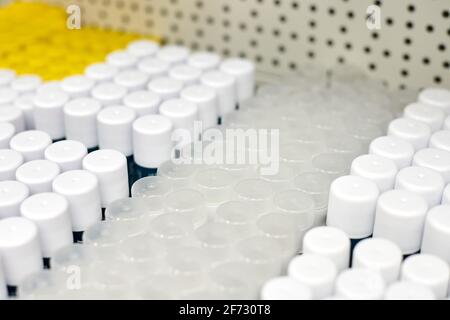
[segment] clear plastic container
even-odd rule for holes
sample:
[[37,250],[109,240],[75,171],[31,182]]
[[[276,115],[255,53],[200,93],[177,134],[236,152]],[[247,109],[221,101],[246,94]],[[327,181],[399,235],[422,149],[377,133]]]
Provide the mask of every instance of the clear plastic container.
[[207,214],[205,208],[205,200],[202,194],[196,190],[190,189],[179,189],[172,192],[165,196],[164,201],[164,205],[167,212],[174,212],[186,217],[191,220],[195,228],[205,223],[207,218]]
[[207,168],[198,171],[193,179],[195,188],[201,192],[204,196],[206,203],[211,204],[219,204],[225,201],[231,197],[232,187],[236,179],[230,173],[223,169],[217,168]]
[[234,191],[237,200],[246,201],[250,203],[252,207],[251,211],[257,214],[261,214],[265,213],[269,211],[271,206],[271,199],[273,195],[273,191],[270,183],[261,179],[248,179],[238,182],[234,187]]
[[166,178],[170,182],[174,189],[177,188],[189,187],[191,180],[197,169],[195,166],[182,164],[176,164],[171,160],[165,161],[167,162],[162,163],[160,167],[158,168],[157,175]]
[[163,196],[167,194],[172,190],[172,186],[171,182],[167,179],[163,177],[157,176],[150,176],[148,177],[142,178],[136,181],[133,185],[131,189],[131,194],[133,198],[144,198],[156,196]]

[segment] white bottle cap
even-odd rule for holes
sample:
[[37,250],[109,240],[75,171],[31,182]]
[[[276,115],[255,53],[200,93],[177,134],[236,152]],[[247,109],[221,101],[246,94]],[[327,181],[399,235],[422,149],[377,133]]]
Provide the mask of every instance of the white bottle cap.
[[384,136],[376,139],[371,142],[369,149],[369,154],[377,155],[391,160],[395,162],[398,168],[401,169],[410,166],[415,152],[414,148],[409,142],[393,137],[388,136]]
[[444,122],[443,129],[448,130],[450,130],[450,116],[448,116],[445,120]]
[[9,87],[0,87],[0,106],[11,104],[19,97],[19,93],[15,90]]
[[16,76],[16,72],[14,70],[1,68],[0,71],[0,86],[5,86],[9,84],[14,80]]
[[41,85],[42,81],[42,80],[39,76],[35,75],[23,75],[15,78],[11,83],[11,88],[17,91],[21,94],[33,92]]
[[133,152],[132,143],[132,125],[136,117],[136,112],[130,108],[119,106],[111,106],[113,107],[108,107],[99,112],[97,116],[98,134],[99,145],[100,149],[111,149],[116,150],[122,153],[126,156],[130,156]]
[[396,175],[398,170],[396,165],[394,161],[381,156],[370,154],[372,155],[364,155],[360,156],[353,160],[351,167],[351,175],[359,176],[365,178],[374,182],[378,187],[381,193],[394,188]]
[[100,111],[102,107],[99,101],[91,98],[78,98],[80,99],[75,99],[66,104],[64,108],[64,118],[66,134],[66,139],[79,141],[85,145],[89,149],[98,146],[97,127],[97,115]]
[[103,63],[94,63],[96,64],[92,64],[85,69],[85,75],[89,78],[99,83],[102,82],[108,82],[112,81],[114,77],[118,72],[118,68],[115,67],[109,64]]
[[350,259],[350,240],[347,234],[343,231],[333,227],[324,226],[320,227],[317,227],[310,230],[306,233],[303,239],[303,248],[302,252],[305,254],[314,254],[327,257],[334,262],[337,268],[338,272],[340,272],[349,267]]
[[401,279],[426,286],[433,291],[437,299],[442,299],[447,297],[449,287],[450,275],[450,270],[447,262],[436,256],[425,254],[418,254],[408,257],[403,263],[401,271]]
[[428,213],[426,219],[423,237],[421,252],[435,255],[446,261],[450,264],[450,205],[442,205],[432,208]]
[[89,96],[91,91],[95,84],[95,81],[85,76],[79,75],[73,75],[75,76],[66,77],[61,83],[61,88],[72,98],[80,98]]
[[370,236],[372,233],[375,214],[376,202],[379,195],[379,190],[375,183],[367,179],[355,176],[343,176],[333,181],[330,188],[330,192],[326,225],[339,228],[348,234],[351,239],[360,239]]
[[437,107],[448,114],[450,114],[450,91],[446,89],[442,88],[427,88],[420,93],[418,98],[420,102],[433,106]]
[[212,89],[216,92],[217,97],[218,111],[221,116],[228,114],[235,110],[237,102],[236,82],[235,78],[225,73],[218,71],[211,71],[204,74],[201,79],[201,82],[203,85]]
[[399,246],[403,254],[411,254],[417,252],[420,248],[427,209],[427,204],[423,198],[413,193],[402,190],[392,190],[384,193],[379,197],[377,206],[374,230],[373,236],[387,239],[392,241]]
[[389,125],[388,130],[388,136],[398,138],[411,143],[416,151],[426,147],[428,145],[429,139],[431,135],[431,130],[429,126],[421,122],[415,120],[403,118],[393,120]]
[[161,48],[156,55],[158,59],[162,60],[171,64],[172,65],[178,64],[182,63],[186,61],[190,53],[190,50],[186,47],[175,45],[168,45]]
[[216,126],[218,117],[217,96],[213,89],[200,85],[190,86],[184,89],[181,93],[181,98],[185,100],[193,103],[197,106],[198,110],[198,118],[202,123],[203,129],[205,129]]
[[115,201],[129,196],[128,185],[128,180],[127,161],[125,156],[118,151],[112,150],[99,150],[89,153],[83,160],[83,169],[96,175],[99,182],[101,197],[102,207],[105,208],[111,203]]
[[345,299],[360,300],[381,300],[383,297],[385,289],[385,284],[383,279],[379,272],[368,269],[354,268],[355,269],[350,269],[343,272],[339,275],[336,281],[336,295]]
[[9,180],[15,180],[15,173],[18,167],[22,165],[24,161],[23,157],[21,153],[14,150],[8,149],[0,149],[0,181]]
[[73,240],[72,230],[70,218],[68,202],[63,196],[53,193],[39,193],[41,194],[34,195],[25,200],[20,207],[21,215],[26,218],[34,222],[38,228],[43,257],[53,257],[58,250],[72,244]]
[[129,69],[133,67],[137,64],[138,60],[137,57],[134,56],[124,50],[116,50],[107,55],[106,59],[107,63],[117,68],[122,70],[125,69]]
[[429,126],[432,132],[435,132],[441,129],[446,115],[441,109],[421,103],[412,103],[407,106],[404,110],[404,117],[406,118],[415,120],[423,123]]
[[152,92],[160,96],[162,100],[166,100],[179,97],[180,93],[183,88],[183,82],[167,77],[160,77],[152,79],[148,85],[148,89]]
[[145,89],[147,84],[149,80],[149,76],[142,71],[132,69],[122,71],[115,75],[114,80],[115,83],[124,87],[128,89],[129,92]]
[[30,191],[30,194],[35,194],[45,192],[50,192],[52,189],[52,183],[55,178],[59,175],[60,169],[58,165],[50,161],[46,160],[32,160],[34,161],[27,162],[18,168],[16,172],[16,179],[21,182],[27,185]]
[[57,193],[65,197],[69,203],[69,211],[71,215],[72,227],[73,231],[83,231],[102,220],[102,212],[101,207],[99,186],[97,177],[92,173],[82,170],[74,170],[63,173],[56,178],[53,183],[53,192]]
[[36,129],[46,132],[50,135],[51,139],[56,140],[64,138],[65,134],[63,106],[68,102],[69,96],[62,91],[45,91],[45,92],[37,94],[34,99],[34,106],[35,104],[34,115],[35,125]]
[[191,102],[185,100],[179,99],[171,99],[162,103],[159,109],[159,113],[167,117],[172,121],[174,129],[186,129],[192,132],[193,131],[194,123],[197,119],[197,115],[198,111],[197,105]]
[[15,131],[17,132],[21,132],[25,130],[25,120],[23,111],[19,108],[16,107],[12,105],[3,105],[5,106],[0,106],[0,122],[5,122],[10,123],[15,126]]
[[0,181],[0,220],[4,218],[20,215],[20,206],[23,201],[29,196],[29,191],[28,187],[24,184],[17,181],[6,180],[4,181]]
[[196,52],[190,55],[187,61],[188,65],[199,69],[203,71],[203,72],[215,69],[220,65],[221,59],[220,55],[213,53],[205,51],[203,52]]
[[[6,300],[8,297],[7,287],[4,274],[3,269],[1,258],[0,259],[0,301],[2,300]],[[0,68],[0,84],[1,82],[1,74],[2,70]]]
[[122,100],[127,94],[127,89],[124,87],[114,83],[110,82],[106,82],[100,84],[93,88],[92,93],[92,97],[100,101],[104,107],[114,105],[121,104]]
[[0,254],[2,261],[6,281],[8,285],[15,286],[19,285],[27,277],[42,270],[43,266],[40,244],[39,243],[38,230],[35,224],[30,220],[20,217],[12,217],[6,219],[0,220]]
[[80,142],[71,140],[64,140],[52,144],[46,148],[44,155],[46,159],[55,163],[58,164],[62,172],[73,170],[78,170],[82,168],[82,160],[87,154],[87,149],[85,145]]
[[13,124],[6,122],[0,122],[0,149],[2,149],[9,148],[9,144],[12,137],[14,136],[15,132],[15,127]]
[[430,140],[429,145],[432,148],[443,150],[450,152],[450,130],[443,130],[441,131],[436,132],[431,136]]
[[261,299],[264,300],[312,300],[312,294],[311,289],[307,286],[290,277],[284,276],[271,279],[264,284],[261,290]]
[[33,112],[34,106],[34,94],[26,94],[17,98],[14,102],[14,106],[22,110],[24,115],[25,121],[25,127],[27,130],[31,130],[35,128],[34,119],[34,110]]
[[152,79],[158,77],[162,77],[167,75],[170,68],[170,63],[161,60],[156,58],[150,57],[152,58],[146,58],[141,61],[138,65],[139,70],[144,72],[149,75]]
[[386,239],[378,238],[371,238],[359,242],[356,246],[353,252],[352,267],[355,268],[364,268],[373,270],[379,272],[383,278],[386,284],[394,283],[398,278],[400,274],[400,268],[403,257],[400,248],[393,242]]
[[445,188],[443,193],[442,204],[450,204],[450,184],[448,184],[446,188]]
[[147,115],[136,120],[133,124],[133,138],[134,160],[140,166],[147,168],[156,168],[160,166],[160,164],[170,159],[171,157],[173,143],[172,139],[172,133],[173,125],[170,119],[161,115]]
[[128,53],[138,58],[142,58],[151,56],[155,54],[159,49],[160,48],[159,44],[153,41],[142,39],[141,40],[137,40],[133,41],[128,44],[127,49]]
[[237,98],[238,102],[240,103],[252,97],[253,97],[255,88],[255,67],[253,63],[249,60],[237,58],[231,58],[233,59],[228,59],[222,62],[220,68],[221,71],[231,75],[236,78]]
[[292,259],[288,266],[288,275],[305,286],[309,287],[312,292],[313,299],[321,299],[333,295],[334,283],[338,272],[334,263],[328,258],[322,256],[311,254],[303,254]]
[[182,65],[177,65],[171,68],[169,72],[169,76],[174,79],[181,81],[185,86],[197,84],[199,81],[202,74],[202,72],[200,69],[184,64],[180,64]]
[[135,111],[138,117],[143,116],[149,114],[154,114],[158,113],[158,107],[161,102],[161,98],[156,94],[149,91],[144,90],[140,91],[137,91],[129,94],[125,97],[123,101],[125,106],[129,107]]
[[441,203],[443,191],[445,185],[444,180],[440,174],[433,170],[428,168],[414,166],[402,169],[397,175],[395,188],[412,192],[424,198],[427,203],[429,208],[433,207]]
[[432,290],[425,286],[415,283],[407,281],[401,281],[393,283],[389,286],[385,293],[385,300],[435,300],[436,298]]
[[55,81],[48,81],[43,83],[37,88],[35,93],[28,93],[28,95],[41,94],[48,92],[58,91],[58,92],[62,91],[61,84],[61,82],[59,81],[53,80]]
[[50,135],[45,132],[36,130],[32,130],[28,131],[25,131],[18,134],[13,137],[10,142],[10,148],[16,151],[21,153],[24,159],[24,162],[35,160],[44,159],[44,154],[45,150],[52,142]]
[[441,174],[446,184],[450,182],[450,151],[448,151],[432,148],[428,148],[420,150],[416,153],[413,159],[413,165],[432,169]]

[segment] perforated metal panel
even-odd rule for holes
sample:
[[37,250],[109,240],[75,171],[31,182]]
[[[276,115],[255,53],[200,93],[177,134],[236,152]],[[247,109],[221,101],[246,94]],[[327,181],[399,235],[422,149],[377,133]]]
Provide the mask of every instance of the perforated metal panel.
[[[169,42],[184,44],[196,49],[214,50],[226,55],[238,55],[248,57],[258,62],[259,71],[282,73],[298,69],[304,62],[314,62],[328,67],[337,64],[354,64],[371,73],[374,77],[382,79],[392,87],[408,87],[417,88],[433,85],[450,87],[450,0],[392,0],[386,1],[352,0],[73,0],[48,0],[48,2],[66,5],[77,2],[82,8],[85,23],[161,35]],[[381,8],[381,30],[369,30],[366,25],[366,8],[374,3]]]

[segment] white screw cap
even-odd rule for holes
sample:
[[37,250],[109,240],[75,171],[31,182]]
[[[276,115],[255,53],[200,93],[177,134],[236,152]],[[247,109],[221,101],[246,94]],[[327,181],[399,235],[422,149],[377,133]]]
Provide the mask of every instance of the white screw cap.
[[312,293],[310,289],[305,285],[296,280],[286,276],[274,278],[270,280],[264,284],[261,290],[261,299],[264,300],[312,300]]
[[0,181],[11,180],[15,180],[15,173],[18,167],[22,165],[24,161],[22,154],[14,150],[8,149],[0,149]]
[[420,249],[427,208],[427,204],[423,198],[413,193],[402,190],[393,190],[384,193],[379,197],[377,207],[373,236],[390,240],[399,246],[403,254],[411,254],[416,252]]
[[37,88],[41,85],[42,81],[42,80],[39,76],[35,75],[23,75],[15,78],[10,84],[11,88],[17,91],[21,94],[30,93],[36,91]]
[[429,147],[447,151],[450,152],[450,130],[444,130],[436,132],[431,136],[429,143]]
[[4,269],[5,277],[7,284],[13,286],[17,286],[27,277],[42,270],[43,266],[41,251],[38,235],[38,230],[35,224],[30,220],[20,217],[12,217],[6,219],[0,220],[0,255]]
[[221,59],[220,55],[213,53],[205,51],[203,52],[196,52],[190,55],[187,62],[190,66],[197,68],[203,71],[203,72],[215,69],[220,65]]
[[99,182],[101,197],[102,207],[105,208],[111,203],[122,198],[127,198],[129,194],[128,187],[128,180],[127,161],[125,156],[118,151],[112,150],[100,150],[89,153],[83,160],[83,169],[96,175]]
[[446,261],[450,264],[450,205],[442,205],[432,208],[428,213],[426,219],[423,237],[421,252],[435,255]]
[[450,114],[450,91],[446,89],[442,88],[427,88],[420,93],[418,98],[420,102],[433,106],[437,107],[448,114]]
[[150,78],[162,77],[167,75],[170,68],[170,63],[161,60],[156,58],[150,57],[152,58],[146,58],[141,61],[138,65],[139,70],[144,72],[150,76]]
[[310,230],[306,233],[303,239],[303,248],[302,252],[305,254],[314,254],[327,257],[335,263],[338,272],[341,272],[349,267],[350,259],[350,240],[347,234],[343,231],[333,227],[323,226],[321,227],[317,227]]
[[[0,300],[6,300],[8,297],[7,287],[3,270],[2,262],[0,258]],[[0,71],[0,83],[1,81],[1,69]]]
[[372,141],[369,147],[369,154],[377,155],[391,160],[395,162],[398,168],[401,169],[410,166],[414,155],[415,150],[413,146],[408,142],[394,137],[387,136],[383,136],[376,139]]
[[403,257],[400,248],[393,242],[389,240],[380,238],[371,238],[358,242],[353,252],[352,268],[364,268],[373,270],[379,272],[387,285],[394,282],[399,278],[401,265]]
[[0,87],[0,106],[11,104],[19,97],[19,93],[15,90],[9,87]]
[[411,143],[416,151],[426,147],[428,144],[431,134],[431,128],[427,125],[421,122],[415,120],[403,118],[393,120],[389,125],[388,130],[388,136],[394,137]]
[[444,190],[443,194],[442,203],[443,204],[450,204],[450,183]]
[[39,193],[41,194],[34,195],[25,200],[20,207],[21,214],[23,217],[33,221],[38,228],[43,257],[53,257],[56,252],[63,247],[71,245],[73,241],[72,229],[71,225],[68,202],[63,196],[53,193]]
[[149,76],[145,72],[133,69],[131,70],[126,70],[122,71],[115,75],[114,80],[115,83],[124,87],[130,92],[139,90],[143,90],[146,86],[149,80]]
[[14,106],[22,110],[24,115],[25,123],[25,127],[27,130],[31,130],[35,128],[34,119],[34,99],[35,95],[33,94],[26,94],[17,98],[14,102]]
[[52,189],[52,183],[54,179],[58,176],[60,172],[60,168],[57,164],[47,160],[32,160],[34,161],[27,162],[18,168],[16,172],[16,179],[21,182],[28,186],[31,194],[35,194],[45,192],[50,192]]
[[61,88],[72,98],[80,98],[89,96],[91,91],[95,84],[94,80],[82,75],[73,75],[75,76],[66,77],[61,83]]
[[110,65],[122,70],[125,69],[129,69],[133,67],[138,63],[138,59],[125,50],[117,50],[107,55],[106,60],[106,62]]
[[69,203],[69,209],[71,217],[72,227],[73,231],[83,231],[102,220],[102,215],[99,186],[97,177],[91,173],[83,170],[74,170],[60,174],[53,182],[53,192],[57,193],[65,197]]
[[157,58],[166,62],[172,65],[178,64],[182,63],[186,61],[190,53],[190,50],[186,47],[175,45],[168,45],[161,48],[156,55]]
[[413,159],[413,165],[432,169],[441,174],[446,184],[450,182],[450,151],[443,150],[430,148],[420,150],[416,153]]
[[336,280],[336,295],[345,299],[360,300],[381,300],[383,297],[385,288],[385,284],[383,279],[379,272],[370,269],[352,268],[341,273]]
[[377,199],[379,195],[379,190],[375,183],[367,179],[355,176],[343,176],[333,181],[331,185],[328,207],[327,225],[339,228],[348,234],[351,239],[359,239],[367,237],[372,234]]
[[114,77],[118,72],[118,68],[115,67],[109,64],[103,63],[94,63],[96,64],[92,64],[85,69],[85,75],[89,78],[99,83],[104,82],[108,82],[112,81]]
[[16,73],[14,70],[1,68],[0,71],[0,87],[3,86],[9,85],[15,78],[16,77]]
[[435,300],[436,298],[432,290],[425,286],[415,283],[407,281],[400,281],[394,283],[390,285],[386,291],[384,300]]
[[100,102],[91,98],[78,98],[80,99],[75,99],[66,104],[64,108],[64,119],[66,134],[66,139],[71,140],[79,141],[82,143],[89,149],[98,146],[97,125],[97,115],[100,111],[102,107]]
[[180,64],[182,65],[177,65],[171,68],[169,72],[169,76],[172,78],[182,82],[185,86],[197,84],[199,81],[202,74],[202,72],[200,69],[184,64]]
[[404,110],[404,118],[412,119],[423,123],[429,126],[432,132],[435,132],[441,129],[446,115],[441,109],[421,103],[412,103],[407,106]]
[[15,132],[15,127],[13,124],[6,122],[0,122],[0,149],[4,149],[9,148],[9,144],[11,139],[14,135],[16,131]]
[[43,159],[45,150],[52,142],[51,138],[49,134],[45,132],[36,130],[32,130],[28,131],[25,131],[18,134],[13,137],[10,142],[10,148],[22,154],[25,162],[34,160]]
[[408,257],[403,263],[401,273],[401,279],[426,286],[433,291],[437,299],[442,299],[447,297],[450,278],[450,270],[447,262],[436,256],[428,254],[419,254]]
[[449,116],[445,119],[443,129],[448,130],[450,130],[450,116]]
[[191,102],[185,100],[179,99],[171,99],[162,103],[159,109],[159,113],[164,116],[168,118],[172,121],[174,129],[184,129],[188,130],[192,133],[193,131],[194,123],[197,119],[197,114],[198,110],[197,105]]
[[430,208],[435,206],[441,203],[443,191],[445,185],[444,180],[440,174],[432,169],[414,166],[413,167],[403,168],[397,175],[395,189],[406,190],[414,193],[424,198]]
[[64,118],[63,107],[69,101],[69,96],[61,90],[56,90],[52,91],[45,91],[36,95],[34,99],[34,103],[35,107],[34,112],[35,129],[47,132],[50,136],[52,140],[57,140],[65,137]]
[[16,181],[7,180],[0,182],[0,219],[16,216],[20,216],[20,206],[23,201],[29,196],[29,191],[28,187],[24,184],[20,182]]
[[201,81],[202,85],[214,90],[217,96],[218,111],[221,116],[228,114],[235,110],[237,102],[237,98],[236,81],[234,77],[226,73],[218,71],[209,71],[202,76]]
[[178,97],[180,93],[183,88],[183,82],[167,77],[160,77],[152,79],[148,85],[148,89],[152,92],[159,96],[162,100],[166,100]]
[[125,97],[123,101],[125,106],[129,107],[135,111],[138,117],[143,116],[149,114],[156,114],[158,111],[158,107],[161,102],[161,98],[156,94],[152,92],[145,90],[141,90],[143,91],[138,91],[130,93]]
[[97,116],[98,134],[99,145],[100,149],[109,149],[116,150],[122,153],[126,156],[130,156],[133,152],[132,125],[136,117],[136,112],[130,108],[119,106],[111,106],[113,107],[108,107],[99,112]]
[[292,259],[288,266],[288,275],[292,278],[311,289],[313,297],[313,299],[321,299],[332,295],[334,287],[335,280],[337,276],[337,269],[334,263],[328,258],[322,256],[311,254],[303,254]]
[[104,107],[109,106],[121,104],[122,100],[127,94],[127,90],[126,88],[115,83],[110,82],[106,82],[100,84],[93,88],[92,93],[92,97],[100,102]]
[[173,125],[170,119],[161,115],[147,115],[136,120],[133,124],[133,139],[134,161],[140,166],[147,168],[157,168],[164,162],[170,159],[171,157],[173,143],[172,139],[172,133]]
[[138,58],[142,58],[151,56],[153,55],[159,50],[160,46],[156,42],[148,40],[142,39],[140,40],[136,40],[129,43],[127,47],[127,51],[132,55]]
[[236,79],[237,97],[238,102],[240,103],[252,97],[253,97],[255,88],[255,67],[253,63],[249,60],[237,58],[233,58],[231,59],[227,59],[222,62],[219,69],[223,72],[233,76]]
[[25,120],[23,111],[19,108],[16,107],[12,105],[3,105],[5,106],[0,106],[0,122],[12,123],[11,124],[15,126],[15,131],[17,132],[21,132],[25,130]]
[[351,167],[351,175],[359,176],[365,178],[374,182],[378,187],[381,193],[394,188],[396,175],[398,170],[396,165],[394,161],[377,155],[364,155],[360,156],[353,160]]
[[84,144],[80,142],[71,140],[64,140],[51,144],[45,151],[45,159],[53,162],[59,165],[62,172],[73,170],[78,170],[82,168],[82,160],[87,154],[87,149]]
[[182,91],[180,95],[182,99],[190,102],[195,104],[198,109],[198,120],[202,122],[203,129],[205,129],[216,126],[218,117],[217,98],[216,94],[214,90],[205,86],[200,85],[196,85],[187,87]]

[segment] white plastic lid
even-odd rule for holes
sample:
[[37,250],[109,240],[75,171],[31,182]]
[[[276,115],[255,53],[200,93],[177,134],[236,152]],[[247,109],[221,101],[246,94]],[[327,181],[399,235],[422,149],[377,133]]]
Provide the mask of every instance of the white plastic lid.
[[60,168],[57,164],[47,160],[34,160],[25,163],[17,169],[16,174],[16,179],[21,182],[27,185],[30,191],[30,194],[35,194],[45,192],[50,192],[52,189],[52,183],[54,179],[58,176],[60,172]]
[[26,94],[19,97],[14,101],[14,106],[22,110],[24,114],[25,122],[25,127],[27,130],[31,130],[35,128],[34,119],[34,102],[33,104],[35,94],[31,93],[30,94]]
[[426,219],[421,250],[422,253],[426,253],[436,255],[450,264],[450,202],[449,204],[433,207],[428,213]]
[[46,92],[58,91],[62,91],[61,84],[61,82],[60,81],[52,80],[54,81],[50,81],[44,82],[37,88],[35,93],[28,93],[28,95],[41,94],[45,93]]
[[313,297],[313,299],[320,299],[333,295],[334,283],[338,273],[335,264],[328,258],[319,255],[309,254],[303,254],[292,259],[288,266],[288,275],[297,281],[311,289]]
[[35,75],[23,75],[16,77],[10,84],[12,88],[22,94],[25,93],[32,92],[36,90],[42,82],[42,80],[39,76]]
[[158,107],[161,102],[161,98],[156,94],[150,91],[144,90],[140,91],[133,92],[129,94],[123,99],[124,105],[134,110],[138,116],[143,116],[149,114],[156,114],[158,111]]
[[48,133],[53,140],[62,139],[65,135],[63,107],[69,100],[69,96],[61,90],[54,90],[50,91],[45,91],[37,94],[34,99],[34,106],[35,104],[34,114],[35,126],[37,130],[41,130]]
[[145,72],[147,74],[152,78],[159,77],[167,75],[168,71],[170,68],[170,63],[161,60],[156,58],[150,57],[151,58],[146,58],[141,61],[138,65],[138,69],[141,71]]
[[447,298],[450,278],[450,270],[447,262],[436,256],[428,254],[418,254],[408,257],[403,263],[401,273],[401,279],[426,286],[433,291],[437,299]]
[[15,286],[19,285],[25,278],[43,269],[42,258],[38,235],[38,230],[35,224],[30,220],[20,217],[12,217],[6,219],[0,220],[0,254],[2,258],[2,263],[4,270],[6,281],[8,285]]
[[79,75],[70,76],[65,78],[61,83],[61,87],[70,97],[75,98],[85,97],[89,96],[90,92],[95,85],[95,81],[85,76]]
[[200,69],[184,64],[180,64],[182,65],[177,65],[171,68],[169,72],[169,76],[174,79],[178,80],[184,83],[184,85],[192,85],[197,83],[200,79],[202,72]]
[[100,150],[92,152],[83,159],[83,169],[96,175],[99,182],[101,197],[102,207],[105,208],[111,203],[115,201],[129,196],[128,185],[128,180],[127,161],[125,156],[118,151],[105,149],[107,150]]
[[98,146],[97,127],[97,115],[102,107],[100,102],[91,98],[78,98],[80,99],[75,99],[66,104],[64,108],[64,118],[66,134],[66,139],[79,141],[85,145],[89,149]]
[[14,70],[1,68],[0,71],[0,86],[5,86],[9,84],[14,80],[16,76],[16,72]]
[[0,87],[0,106],[8,104],[11,104],[18,98],[19,94],[17,91],[9,87]]
[[136,57],[132,55],[128,52],[124,50],[117,50],[107,55],[106,59],[107,63],[115,67],[120,69],[124,69],[131,68],[136,65],[138,61],[137,57]]
[[22,165],[24,161],[23,157],[21,153],[17,151],[9,149],[0,149],[0,181],[11,180],[15,180],[15,173],[18,167]]
[[364,155],[360,156],[353,160],[351,167],[351,174],[357,176],[363,177],[372,181],[377,185],[381,193],[394,188],[396,175],[398,170],[396,165],[394,161],[384,157],[376,155],[370,154],[372,155]]
[[413,165],[432,169],[441,174],[446,184],[450,182],[450,151],[448,151],[432,148],[428,148],[420,150],[416,153],[413,159]]
[[185,100],[179,99],[170,99],[162,103],[159,108],[159,113],[169,118],[172,122],[175,129],[184,128],[182,129],[193,130],[194,123],[197,119],[197,114],[198,110],[197,105],[191,102]]
[[329,198],[327,220],[326,222],[328,226],[332,226],[341,229],[348,234],[351,239],[360,239],[372,235],[373,223],[375,215],[376,202],[379,195],[379,190],[375,183],[367,179],[355,176],[343,176],[333,181],[331,185]]
[[183,62],[188,58],[190,51],[187,47],[180,46],[176,45],[168,45],[161,48],[156,55],[158,59],[162,60],[171,64],[171,65],[178,64]]
[[205,51],[201,52],[198,52],[192,53],[189,57],[187,62],[189,65],[204,71],[215,69],[220,65],[221,59],[220,55],[210,52]]
[[427,287],[420,284],[407,281],[401,281],[393,283],[389,286],[385,293],[385,300],[435,300],[436,298],[432,290]]
[[29,196],[29,191],[28,187],[24,184],[17,181],[6,180],[4,181],[0,181],[0,220],[9,217],[16,216],[20,216],[20,206],[23,201]]
[[445,119],[443,128],[446,130],[450,130],[450,116],[449,116]]
[[431,128],[432,132],[435,132],[441,129],[446,115],[446,113],[439,108],[421,103],[412,103],[407,106],[404,110],[404,117],[406,118],[415,120],[423,123],[427,125]]
[[445,188],[443,193],[442,204],[450,204],[450,184],[448,184],[446,188]]
[[216,92],[217,98],[218,107],[218,111],[220,115],[225,115],[231,112],[235,109],[237,102],[237,98],[236,81],[234,77],[226,73],[214,70],[206,73],[201,77],[201,83],[205,86],[212,89]]
[[190,86],[183,89],[180,96],[183,100],[189,101],[197,105],[198,111],[198,120],[201,121],[204,129],[212,127],[217,125],[218,111],[217,100],[217,96],[213,89],[200,85],[196,85],[194,86]]
[[45,132],[36,130],[28,130],[20,133],[16,135],[11,139],[10,144],[11,149],[21,153],[23,157],[25,162],[36,160],[43,159],[45,150],[52,142],[50,135]]
[[133,152],[132,143],[132,126],[133,122],[136,118],[136,112],[131,108],[119,106],[111,106],[113,107],[108,107],[99,112],[97,116],[98,134],[99,145],[100,149],[109,149],[116,150],[122,153],[126,156],[130,156]]
[[120,104],[127,93],[127,89],[124,87],[114,83],[110,82],[106,82],[101,84],[100,84],[93,88],[92,93],[93,98],[97,99],[101,102],[103,106],[110,106]]
[[336,295],[345,298],[343,299],[362,300],[381,300],[383,297],[385,289],[385,284],[383,279],[379,272],[368,269],[356,268],[352,268],[341,273],[336,280]]
[[145,72],[133,69],[131,70],[126,70],[122,71],[115,75],[114,80],[115,83],[120,85],[126,88],[131,91],[141,90],[145,88],[149,80],[149,76]]
[[77,170],[82,168],[82,160],[87,154],[87,149],[85,145],[80,142],[71,140],[64,140],[52,144],[46,148],[44,156],[48,160],[58,164],[62,172],[73,170]]
[[403,257],[401,250],[395,243],[389,240],[380,238],[372,238],[360,241],[356,246],[353,252],[352,267],[355,268],[364,268],[373,270],[379,272],[383,278],[386,284],[394,283],[398,278],[400,274],[400,268]]
[[42,251],[44,257],[53,257],[58,250],[72,244],[73,239],[68,202],[63,196],[53,193],[41,193],[30,197],[23,202],[20,209],[22,216],[34,222],[39,230],[39,234]]
[[398,189],[410,191],[424,198],[430,208],[441,203],[443,191],[445,185],[444,180],[440,174],[432,169],[421,167],[413,166],[401,170],[397,175],[395,188]]
[[152,80],[148,85],[148,89],[152,92],[160,96],[164,100],[178,97],[183,87],[183,82],[167,77],[159,77]]
[[69,203],[69,210],[71,215],[72,227],[73,231],[83,231],[102,220],[102,215],[99,186],[97,177],[92,173],[82,170],[74,170],[60,174],[53,182],[53,192],[57,193],[65,197]]
[[142,58],[154,55],[159,49],[160,48],[159,44],[153,41],[144,39],[139,39],[141,40],[136,40],[129,43],[127,47],[127,51],[132,55],[138,58]]
[[14,135],[15,133],[15,126],[12,124],[8,122],[0,122],[0,149],[9,148],[9,143],[11,139]]
[[15,131],[17,132],[21,132],[25,130],[25,120],[23,111],[19,108],[16,107],[12,105],[3,105],[5,106],[0,106],[0,122],[5,122],[10,123],[15,126]]
[[237,99],[239,103],[244,101],[250,98],[254,95],[255,83],[255,67],[253,63],[249,60],[238,58],[231,58],[223,61],[220,66],[220,70],[225,73],[232,75],[236,80],[237,95]]
[[420,102],[433,106],[437,107],[448,114],[450,114],[450,91],[446,89],[442,88],[427,88],[420,93],[418,98]]
[[441,131],[436,132],[431,136],[430,140],[429,145],[432,148],[443,150],[450,152],[450,130],[443,130]]
[[402,190],[392,190],[384,193],[379,197],[377,207],[373,236],[390,240],[399,246],[403,254],[411,254],[417,252],[420,248],[427,209],[427,204],[423,198],[411,192]]
[[388,129],[388,136],[398,138],[411,143],[416,151],[426,147],[428,144],[429,139],[431,135],[431,128],[427,125],[421,122],[415,120],[403,118],[399,118],[390,122]]
[[399,169],[410,166],[414,155],[415,150],[413,146],[408,142],[394,137],[387,136],[383,136],[376,139],[371,142],[369,149],[369,153],[383,157],[394,161]]
[[85,73],[87,77],[91,79],[99,82],[103,82],[112,81],[114,76],[118,73],[118,68],[115,67],[109,64],[103,63],[94,63],[96,64],[92,64],[85,69]]
[[312,294],[311,290],[307,286],[296,280],[286,276],[271,279],[264,284],[261,290],[261,299],[264,300],[312,300]]

